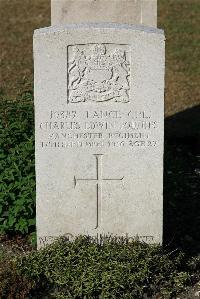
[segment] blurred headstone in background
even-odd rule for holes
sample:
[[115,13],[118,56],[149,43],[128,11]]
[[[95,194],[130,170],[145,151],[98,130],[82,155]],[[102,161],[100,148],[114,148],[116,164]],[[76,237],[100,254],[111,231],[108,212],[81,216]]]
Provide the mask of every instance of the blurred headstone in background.
[[51,24],[53,25],[74,23],[93,22],[109,22],[118,23],[137,24],[141,24],[153,27],[157,27],[157,0],[51,0]]

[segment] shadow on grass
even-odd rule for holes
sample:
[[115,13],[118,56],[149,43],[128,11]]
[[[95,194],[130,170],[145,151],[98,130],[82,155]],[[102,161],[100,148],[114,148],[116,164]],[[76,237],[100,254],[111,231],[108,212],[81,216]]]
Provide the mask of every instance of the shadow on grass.
[[195,254],[200,253],[200,106],[196,106],[196,107],[186,110],[166,119],[165,122],[165,138],[166,142],[165,147],[165,160],[164,183],[164,244],[182,249],[190,254]]

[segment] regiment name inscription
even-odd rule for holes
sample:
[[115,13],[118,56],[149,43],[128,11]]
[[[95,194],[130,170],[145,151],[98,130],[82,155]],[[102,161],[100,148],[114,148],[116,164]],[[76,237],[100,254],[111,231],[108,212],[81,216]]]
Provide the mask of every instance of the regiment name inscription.
[[60,148],[85,147],[130,147],[130,148],[137,147],[154,147],[158,145],[158,141],[155,137],[153,132],[157,130],[159,126],[158,122],[152,117],[150,111],[146,112],[147,111],[117,110],[102,111],[94,110],[81,112],[74,110],[68,110],[66,111],[50,111],[48,120],[40,123],[39,129],[44,132],[44,138],[41,142],[42,147]]

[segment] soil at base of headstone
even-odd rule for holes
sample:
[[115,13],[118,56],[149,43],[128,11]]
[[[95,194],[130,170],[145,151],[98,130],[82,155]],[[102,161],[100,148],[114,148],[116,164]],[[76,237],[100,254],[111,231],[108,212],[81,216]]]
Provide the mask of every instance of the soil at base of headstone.
[[200,298],[200,281],[192,287],[188,288],[187,292],[185,292],[181,294],[180,294],[175,298],[178,299],[196,299]]

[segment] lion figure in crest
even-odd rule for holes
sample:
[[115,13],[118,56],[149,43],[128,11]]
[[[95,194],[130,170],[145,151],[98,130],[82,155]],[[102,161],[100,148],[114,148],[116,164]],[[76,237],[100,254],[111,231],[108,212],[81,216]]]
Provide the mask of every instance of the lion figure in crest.
[[102,44],[94,44],[88,56],[84,51],[79,49],[78,46],[74,47],[72,58],[69,62],[68,67],[68,101],[72,103],[85,102],[103,102],[108,101],[128,103],[129,101],[129,88],[130,65],[127,60],[125,51],[117,48],[110,53],[107,53],[106,45]]

